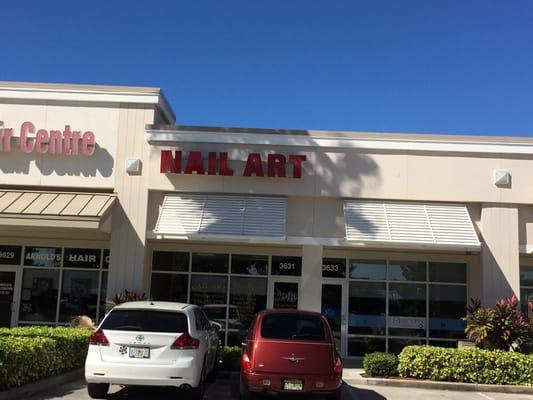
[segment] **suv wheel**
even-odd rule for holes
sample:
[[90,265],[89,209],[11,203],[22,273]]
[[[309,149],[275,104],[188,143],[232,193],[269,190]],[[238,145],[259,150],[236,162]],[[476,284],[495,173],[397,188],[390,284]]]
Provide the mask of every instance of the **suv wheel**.
[[98,399],[102,399],[106,398],[109,387],[109,383],[87,383],[87,387],[88,393],[91,398]]
[[254,396],[253,395],[243,383],[241,379],[240,381],[239,392],[239,399],[242,400],[252,400]]

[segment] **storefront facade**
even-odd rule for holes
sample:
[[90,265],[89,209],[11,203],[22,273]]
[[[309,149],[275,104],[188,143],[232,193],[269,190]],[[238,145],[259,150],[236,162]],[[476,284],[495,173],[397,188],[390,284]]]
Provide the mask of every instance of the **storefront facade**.
[[487,305],[504,296],[519,295],[523,305],[533,294],[533,188],[528,180],[533,162],[533,141],[528,139],[221,128],[179,126],[159,89],[65,85],[0,83],[0,321],[3,325],[66,324],[73,315],[86,314],[99,321],[104,313],[105,299],[124,289],[145,292],[155,300],[183,301],[201,305],[212,319],[222,324],[221,339],[228,344],[240,344],[254,313],[263,308],[298,308],[319,311],[328,316],[343,355],[356,357],[373,350],[398,352],[405,344],[424,343],[452,346],[465,335],[463,317],[469,297],[478,297]]

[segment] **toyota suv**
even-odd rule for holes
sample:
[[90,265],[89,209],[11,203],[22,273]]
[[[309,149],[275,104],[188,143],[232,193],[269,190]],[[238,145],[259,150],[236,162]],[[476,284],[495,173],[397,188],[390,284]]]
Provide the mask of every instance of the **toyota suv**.
[[178,387],[190,391],[194,399],[202,399],[204,392],[206,377],[213,376],[217,364],[218,336],[216,327],[210,323],[202,310],[198,306],[181,303],[137,301],[120,304],[113,308],[90,338],[90,343],[85,366],[85,375],[89,396],[93,398],[105,398],[110,384],[126,385],[167,386]]
[[318,313],[296,310],[264,310],[256,315],[246,339],[241,357],[240,396],[243,400],[249,399],[256,393],[274,394],[279,393],[298,393],[315,394],[328,397],[330,399],[340,399],[342,380],[342,364],[341,359],[335,347],[333,336],[327,320]]

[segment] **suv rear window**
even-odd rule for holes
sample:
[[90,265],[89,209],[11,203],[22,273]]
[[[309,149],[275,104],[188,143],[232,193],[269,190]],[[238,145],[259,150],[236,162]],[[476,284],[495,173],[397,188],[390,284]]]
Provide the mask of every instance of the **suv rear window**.
[[292,313],[280,314],[268,314],[264,316],[261,327],[261,337],[269,339],[300,340],[314,340],[321,341],[325,340],[325,334],[323,322],[319,317],[311,315],[300,315]]
[[161,311],[139,310],[123,310],[110,311],[110,313],[103,322],[101,328],[105,330],[143,331],[148,332],[182,333],[188,331],[188,324],[186,315],[182,313]]

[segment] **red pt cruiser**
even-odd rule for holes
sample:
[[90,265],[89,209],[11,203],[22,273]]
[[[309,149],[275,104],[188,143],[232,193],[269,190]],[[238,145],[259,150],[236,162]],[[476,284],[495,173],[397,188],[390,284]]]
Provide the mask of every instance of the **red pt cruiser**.
[[241,400],[249,399],[254,393],[302,393],[326,396],[330,399],[340,399],[342,380],[342,361],[336,350],[331,330],[327,321],[320,313],[296,310],[266,310],[258,313],[252,323],[241,358],[240,393]]

